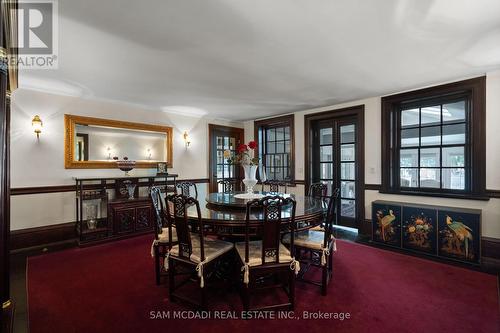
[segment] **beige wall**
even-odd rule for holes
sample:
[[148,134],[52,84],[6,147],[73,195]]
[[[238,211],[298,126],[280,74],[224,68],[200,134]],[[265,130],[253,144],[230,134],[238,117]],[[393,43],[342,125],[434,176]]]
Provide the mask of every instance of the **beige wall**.
[[[179,174],[182,179],[208,178],[208,123],[213,123],[230,126],[243,127],[243,123],[233,123],[207,118],[198,118],[149,110],[133,106],[44,93],[20,89],[15,92],[12,98],[11,147],[11,188],[75,184],[72,177],[113,176],[120,176],[124,173],[116,169],[84,170],[64,169],[64,114],[70,114],[172,126],[174,130],[174,165],[170,172]],[[69,222],[75,220],[74,193],[45,194],[12,196],[11,201],[11,226],[12,230]],[[31,118],[38,113],[43,120],[43,131],[38,142],[31,126]],[[149,169],[137,169],[131,172],[136,175],[155,175],[157,170]],[[188,131],[192,142],[190,147],[186,150],[182,135],[184,131]],[[200,191],[205,191],[205,184],[200,184]]]
[[[365,105],[365,184],[381,184],[381,97],[374,97],[342,104],[307,110],[295,113],[295,133],[296,179],[304,180],[305,157],[304,134],[304,115],[324,111],[333,110],[356,105]],[[482,209],[483,213],[482,222],[482,236],[500,238],[500,199],[491,199],[487,201],[466,200],[400,195],[382,194],[377,191],[366,190],[365,195],[365,218],[369,219],[371,214],[371,202],[375,200],[387,200],[414,203],[421,203],[457,207]],[[498,127],[500,123],[500,71],[487,73],[487,124],[486,128],[487,132],[487,157],[485,162],[487,171],[487,189],[494,190],[500,190],[500,142]],[[246,140],[253,140],[253,121],[248,121],[244,123]],[[291,191],[299,193],[304,193],[304,185],[299,185]]]

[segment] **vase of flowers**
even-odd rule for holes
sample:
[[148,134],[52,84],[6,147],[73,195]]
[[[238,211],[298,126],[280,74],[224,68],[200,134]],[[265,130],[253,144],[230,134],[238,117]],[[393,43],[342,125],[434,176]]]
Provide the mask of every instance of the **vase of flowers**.
[[232,154],[232,152],[228,150],[224,152],[224,157],[227,158],[228,163],[231,164],[241,165],[244,170],[245,177],[243,181],[248,195],[253,195],[254,191],[254,187],[257,183],[256,173],[259,163],[259,158],[255,156],[255,152],[257,147],[257,143],[255,141],[251,141],[247,144],[241,144],[237,147],[236,154]]

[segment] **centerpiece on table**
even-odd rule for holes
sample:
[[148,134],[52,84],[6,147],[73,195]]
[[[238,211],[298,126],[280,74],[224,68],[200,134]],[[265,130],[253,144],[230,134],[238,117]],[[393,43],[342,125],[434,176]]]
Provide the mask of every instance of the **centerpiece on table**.
[[239,194],[235,195],[236,198],[247,199],[261,198],[263,195],[254,192],[254,188],[257,183],[256,172],[260,161],[259,157],[255,156],[257,147],[257,143],[255,141],[251,141],[247,144],[240,144],[237,148],[236,153],[232,153],[229,149],[224,152],[224,156],[227,160],[229,164],[241,165],[243,167],[245,176],[243,180],[247,193],[243,194]]
[[113,157],[113,160],[115,160],[117,166],[120,170],[125,172],[125,176],[130,176],[129,173],[129,171],[133,170],[136,164],[136,161],[133,161],[129,160],[129,158],[125,156],[123,159],[124,160],[119,160],[119,158],[117,157]]

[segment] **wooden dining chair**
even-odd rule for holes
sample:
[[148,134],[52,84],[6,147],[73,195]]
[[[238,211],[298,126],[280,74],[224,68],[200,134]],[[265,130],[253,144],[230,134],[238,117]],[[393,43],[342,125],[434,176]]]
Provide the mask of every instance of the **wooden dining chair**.
[[196,184],[192,182],[178,182],[176,185],[176,193],[179,193],[185,196],[197,198],[198,197],[198,193]]
[[238,185],[240,182],[240,180],[236,179],[223,179],[217,181],[218,187],[219,190],[221,186],[222,188],[222,193],[232,193],[238,190]]
[[[282,211],[286,206],[290,211],[290,215],[286,217],[290,220],[290,226],[294,231],[296,202],[293,198],[284,198],[280,196],[267,196],[261,199],[255,199],[247,203],[246,208],[245,241],[235,245],[242,267],[243,276],[240,276],[243,306],[245,311],[254,310],[268,310],[282,308],[294,309],[295,301],[295,276],[300,268],[298,261],[293,258],[293,235],[291,239],[291,246],[289,250],[280,242],[282,222]],[[256,290],[270,288],[284,290],[288,298],[288,302],[254,307],[251,310],[250,297]],[[250,240],[250,219],[252,210],[262,213],[262,225],[257,232],[261,240]]]
[[[215,239],[205,238],[202,223],[200,206],[197,199],[180,194],[175,194],[166,196],[166,215],[171,221],[168,226],[176,225],[178,244],[173,246],[167,255],[168,259],[169,285],[170,300],[174,302],[178,300],[184,301],[197,307],[206,308],[206,295],[205,280],[215,269],[220,261],[233,249],[234,245],[231,243]],[[198,280],[200,296],[200,300],[196,300],[182,294],[178,289],[193,279]],[[196,217],[194,219],[198,225],[198,234],[192,233],[189,226],[188,208],[196,208]],[[185,269],[188,276],[182,281],[177,284],[176,277],[186,275]],[[179,267],[185,268],[182,271],[178,270]]]
[[269,186],[269,192],[274,193],[287,193],[287,183],[278,181],[269,181],[265,183]]
[[[327,295],[327,288],[332,276],[333,268],[333,254],[336,250],[336,240],[333,235],[333,225],[336,221],[337,207],[339,192],[337,187],[333,192],[329,199],[325,222],[324,226],[324,230],[307,230],[296,233],[294,238],[293,232],[285,235],[282,241],[290,248],[294,247],[297,260],[300,261],[304,268],[298,278],[306,282],[320,286],[322,295]],[[322,270],[322,277],[321,282],[305,279],[304,276],[311,266],[318,267]]]
[[[150,197],[152,202],[155,220],[154,227],[154,239],[151,248],[151,255],[154,259],[155,276],[156,284],[159,285],[162,276],[166,275],[166,267],[168,267],[165,263],[165,259],[172,246],[177,243],[177,236],[175,227],[170,228],[167,226],[170,220],[166,218],[165,212],[162,199],[162,192],[160,188],[155,186],[150,188]],[[172,237],[168,236],[172,235]]]
[[308,192],[308,196],[316,198],[326,198],[328,193],[328,187],[326,183],[318,182],[319,183],[314,183],[309,186]]

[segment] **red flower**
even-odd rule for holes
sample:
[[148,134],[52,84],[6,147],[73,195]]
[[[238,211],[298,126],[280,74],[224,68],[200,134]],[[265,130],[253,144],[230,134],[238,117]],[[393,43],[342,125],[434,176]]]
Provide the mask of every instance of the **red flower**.
[[248,147],[253,150],[256,149],[257,145],[256,141],[251,141],[248,143]]
[[240,144],[238,147],[238,153],[242,153],[248,150],[248,149],[247,145],[243,144]]

